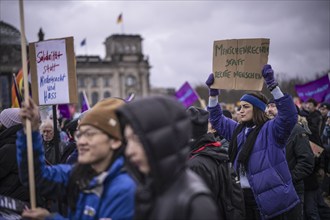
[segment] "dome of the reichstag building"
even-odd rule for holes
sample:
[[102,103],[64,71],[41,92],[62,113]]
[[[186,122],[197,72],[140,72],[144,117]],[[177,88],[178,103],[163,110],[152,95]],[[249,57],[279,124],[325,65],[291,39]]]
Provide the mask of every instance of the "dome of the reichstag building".
[[0,21],[0,44],[3,45],[20,45],[20,32],[14,27],[2,21]]

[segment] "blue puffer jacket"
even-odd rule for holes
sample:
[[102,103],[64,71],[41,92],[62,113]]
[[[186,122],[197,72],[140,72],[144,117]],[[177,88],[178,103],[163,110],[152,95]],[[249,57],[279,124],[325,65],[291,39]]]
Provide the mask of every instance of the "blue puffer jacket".
[[[80,193],[76,206],[77,208],[75,212],[69,212],[69,219],[75,219],[88,220],[105,218],[115,220],[128,220],[133,219],[134,213],[134,197],[136,186],[134,182],[128,174],[122,170],[124,163],[123,157],[118,157],[108,170],[95,177],[91,180],[87,189]],[[58,192],[58,188],[67,186],[70,175],[72,169],[72,165],[64,165],[46,166],[44,159],[44,154],[42,144],[42,139],[39,132],[33,132],[32,134],[35,166],[34,164],[36,185],[41,192],[43,196],[49,196]],[[20,130],[17,134],[17,138],[16,142],[17,146],[17,157],[19,168],[19,174],[21,179],[24,184],[28,183],[27,147],[26,140],[26,135]],[[64,217],[58,214],[53,214],[49,219],[65,219]]]
[[[258,135],[249,159],[247,170],[247,177],[263,219],[272,218],[291,209],[299,203],[299,199],[294,188],[286,159],[285,148],[285,144],[293,128],[297,122],[297,112],[291,97],[286,95],[275,101],[278,111],[278,115],[272,120],[267,121],[263,126]],[[230,141],[232,137],[234,129],[238,126],[237,122],[223,116],[221,108],[219,104],[213,107],[208,107],[210,114],[210,121],[213,126],[221,136]],[[245,128],[238,134],[237,138],[238,150],[242,145],[245,140],[244,136]]]

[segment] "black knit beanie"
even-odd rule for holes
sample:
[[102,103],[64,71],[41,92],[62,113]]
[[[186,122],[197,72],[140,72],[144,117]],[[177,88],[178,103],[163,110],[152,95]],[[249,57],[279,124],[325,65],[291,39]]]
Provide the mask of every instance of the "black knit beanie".
[[209,112],[203,109],[192,106],[187,109],[187,112],[189,116],[193,126],[193,136],[192,138],[196,139],[203,135],[207,133],[208,127]]

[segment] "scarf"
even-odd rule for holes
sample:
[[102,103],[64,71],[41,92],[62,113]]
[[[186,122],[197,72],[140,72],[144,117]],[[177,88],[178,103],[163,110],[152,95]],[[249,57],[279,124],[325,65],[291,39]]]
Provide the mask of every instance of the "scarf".
[[[252,152],[256,139],[263,125],[258,126],[255,127],[248,135],[245,142],[243,145],[238,157],[238,163],[243,164],[247,169],[247,166],[251,152]],[[238,152],[237,138],[238,134],[242,131],[245,126],[245,124],[239,124],[241,125],[237,126],[233,133],[231,143],[230,141],[229,149],[228,151],[230,160],[232,164],[234,163],[236,156]]]

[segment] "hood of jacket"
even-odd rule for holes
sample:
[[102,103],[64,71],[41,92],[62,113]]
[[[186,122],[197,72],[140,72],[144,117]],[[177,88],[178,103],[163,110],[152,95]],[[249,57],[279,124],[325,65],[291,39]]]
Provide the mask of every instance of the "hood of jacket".
[[207,133],[198,139],[193,142],[190,142],[189,144],[191,152],[190,153],[190,157],[193,157],[197,155],[203,155],[203,154],[211,157],[219,161],[228,160],[227,151],[227,150],[223,148],[222,143],[217,141],[212,133]]
[[15,144],[16,140],[16,134],[18,130],[22,129],[22,125],[20,124],[9,127],[2,132],[0,134],[0,147],[1,147],[6,144]]
[[150,173],[149,177],[152,178],[153,188],[157,191],[162,191],[172,183],[185,167],[185,162],[188,157],[189,149],[188,145],[187,145],[192,133],[192,125],[183,105],[172,98],[160,96],[154,96],[132,102],[122,107],[118,111],[119,117],[125,118],[128,124],[133,128],[134,132],[139,138],[143,146],[147,156],[150,168]]

